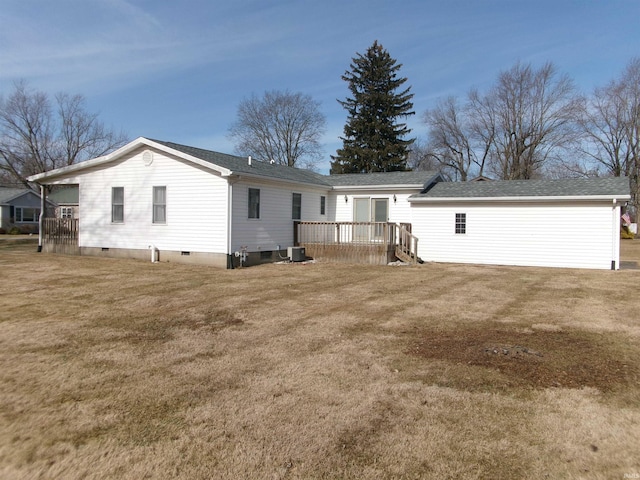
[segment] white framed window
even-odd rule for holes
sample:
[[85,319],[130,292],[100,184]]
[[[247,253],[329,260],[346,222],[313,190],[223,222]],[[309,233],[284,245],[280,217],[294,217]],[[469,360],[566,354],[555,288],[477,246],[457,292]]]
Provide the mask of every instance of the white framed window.
[[153,186],[153,209],[152,220],[154,224],[166,224],[166,208],[167,204],[166,193],[166,186]]
[[65,219],[73,219],[74,217],[74,211],[73,207],[60,207],[60,213],[59,211],[60,218]]
[[456,213],[455,216],[455,234],[466,234],[466,213]]
[[326,213],[326,197],[324,196],[320,196],[320,213],[321,215],[325,215]]
[[15,207],[15,223],[33,223],[39,221],[40,212],[40,208],[28,207]]
[[112,187],[112,194],[111,223],[124,223],[124,187]]
[[298,193],[293,193],[292,196],[292,219],[295,220],[300,220],[301,218],[302,196],[302,194]]
[[260,219],[260,189],[254,188],[248,188],[248,219]]

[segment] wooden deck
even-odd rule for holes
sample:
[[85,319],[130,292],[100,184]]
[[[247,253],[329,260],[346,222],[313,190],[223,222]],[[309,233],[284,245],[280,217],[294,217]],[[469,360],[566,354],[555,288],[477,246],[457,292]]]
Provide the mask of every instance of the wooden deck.
[[421,260],[417,256],[417,238],[410,233],[410,225],[384,222],[294,222],[294,244],[305,247],[306,255],[317,259],[352,263],[385,264],[398,260],[410,263],[417,263]]

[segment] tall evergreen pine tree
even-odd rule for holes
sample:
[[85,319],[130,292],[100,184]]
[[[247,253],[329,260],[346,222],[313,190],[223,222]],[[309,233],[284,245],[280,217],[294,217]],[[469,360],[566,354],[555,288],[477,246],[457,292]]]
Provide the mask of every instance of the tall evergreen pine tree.
[[410,86],[399,93],[395,91],[406,82],[407,78],[397,78],[397,72],[401,67],[376,40],[364,55],[358,53],[350,65],[351,70],[344,73],[342,79],[348,82],[352,97],[338,102],[348,111],[348,118],[344,129],[343,148],[337,150],[337,155],[332,157],[331,174],[403,171],[407,169],[408,148],[416,139],[403,140],[411,131],[406,124],[397,122],[398,118],[415,114],[411,100]]

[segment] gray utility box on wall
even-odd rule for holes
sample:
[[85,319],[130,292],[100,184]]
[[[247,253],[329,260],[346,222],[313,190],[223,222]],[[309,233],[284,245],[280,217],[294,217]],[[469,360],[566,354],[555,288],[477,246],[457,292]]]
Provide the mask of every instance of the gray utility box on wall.
[[287,247],[287,255],[290,261],[295,262],[297,262],[304,261],[306,257],[305,252],[305,248],[303,247]]

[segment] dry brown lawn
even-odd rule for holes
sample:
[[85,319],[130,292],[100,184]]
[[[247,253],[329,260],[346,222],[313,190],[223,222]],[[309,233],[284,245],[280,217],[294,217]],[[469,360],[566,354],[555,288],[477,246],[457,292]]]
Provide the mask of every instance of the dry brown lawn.
[[[323,264],[268,265],[231,271],[174,264],[36,254],[32,245],[0,243],[0,478],[7,479],[204,479],[273,478],[478,479],[638,478],[640,474],[640,270],[601,271],[432,264],[406,267]],[[624,259],[640,261],[640,241],[624,241]]]

